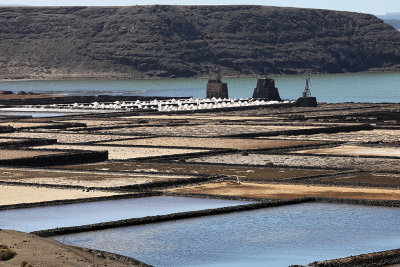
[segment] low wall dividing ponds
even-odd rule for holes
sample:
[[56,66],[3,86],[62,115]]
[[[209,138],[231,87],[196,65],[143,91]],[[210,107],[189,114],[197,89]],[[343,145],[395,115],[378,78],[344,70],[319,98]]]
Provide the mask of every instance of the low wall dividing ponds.
[[69,245],[88,247],[112,252],[135,258],[156,266],[250,266],[287,266],[293,264],[306,264],[310,262],[397,248],[400,243],[400,227],[397,222],[400,215],[400,209],[395,208],[309,202],[296,205],[287,205],[270,208],[262,208],[239,212],[233,212],[214,216],[210,216],[115,228],[56,236],[55,239]]
[[122,199],[60,205],[56,206],[35,207],[0,211],[0,228],[10,229],[29,232],[36,231],[58,227],[63,227],[58,229],[74,229],[85,228],[80,225],[100,225],[104,224],[107,227],[113,223],[103,223],[113,221],[136,220],[151,216],[165,216],[169,214],[173,214],[185,212],[191,212],[208,209],[213,210],[215,209],[236,206],[251,203],[246,201],[180,197],[168,196],[152,196],[147,197]]

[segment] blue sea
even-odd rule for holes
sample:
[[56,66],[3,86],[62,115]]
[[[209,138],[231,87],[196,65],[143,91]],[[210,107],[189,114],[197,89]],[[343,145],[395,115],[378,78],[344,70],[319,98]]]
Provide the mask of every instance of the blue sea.
[[[0,81],[0,90],[20,91],[42,93],[52,93],[72,95],[99,95],[103,94],[118,95],[159,96],[205,98],[207,78],[189,78],[187,79],[159,79],[137,80],[85,80],[51,81]],[[311,76],[311,93],[320,102],[336,103],[345,102],[363,102],[380,103],[385,102],[400,103],[400,72],[393,73],[366,73],[344,74],[324,74]],[[300,97],[305,85],[305,75],[283,75],[273,77],[282,99],[294,100]],[[223,82],[228,82],[229,98],[246,98],[251,97],[258,77],[252,78],[224,78]]]

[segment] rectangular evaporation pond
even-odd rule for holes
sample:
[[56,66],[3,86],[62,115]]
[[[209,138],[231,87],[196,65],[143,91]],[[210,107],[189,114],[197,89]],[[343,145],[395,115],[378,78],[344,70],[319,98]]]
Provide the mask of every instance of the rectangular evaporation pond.
[[30,116],[34,118],[47,117],[52,117],[67,116],[77,114],[75,113],[59,113],[41,112],[4,112],[6,113],[1,113],[0,115],[11,116]]
[[400,208],[368,207],[364,206],[315,203],[307,203],[295,205],[195,218],[169,222],[119,228],[60,236],[55,238],[67,244],[108,251],[136,258],[149,264],[157,266],[287,266],[293,264],[305,264],[318,260],[334,259],[347,256],[399,248],[400,240]]
[[56,206],[30,208],[0,211],[0,229],[10,229],[28,232],[63,227],[77,226],[125,219],[168,214],[182,212],[209,209],[247,204],[252,202],[214,199],[193,198],[161,196],[149,197],[114,200],[62,205]]

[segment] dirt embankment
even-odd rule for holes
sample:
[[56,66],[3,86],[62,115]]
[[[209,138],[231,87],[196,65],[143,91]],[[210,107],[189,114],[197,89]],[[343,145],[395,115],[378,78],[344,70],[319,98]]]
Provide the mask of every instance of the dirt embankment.
[[400,200],[400,191],[393,189],[363,188],[356,188],[333,186],[320,186],[302,185],[280,184],[259,184],[244,182],[238,184],[231,182],[220,182],[179,188],[169,189],[168,191],[174,193],[195,194],[221,195],[253,198],[268,199],[287,199],[307,197],[320,197],[325,198],[348,199],[379,200]]
[[68,246],[54,240],[39,237],[35,235],[31,234],[8,230],[0,230],[0,244],[6,245],[11,249],[16,252],[15,256],[9,260],[5,261],[0,261],[0,266],[21,266],[21,263],[25,261],[33,266],[113,266],[117,267],[130,266],[147,266],[147,265],[131,258],[105,252],[84,249]]
[[391,250],[358,255],[356,256],[352,256],[344,258],[324,261],[310,263],[310,264],[306,266],[314,267],[319,267],[340,266],[344,267],[361,266],[365,267],[386,266],[399,266],[400,260],[400,249],[394,249],[396,250]]

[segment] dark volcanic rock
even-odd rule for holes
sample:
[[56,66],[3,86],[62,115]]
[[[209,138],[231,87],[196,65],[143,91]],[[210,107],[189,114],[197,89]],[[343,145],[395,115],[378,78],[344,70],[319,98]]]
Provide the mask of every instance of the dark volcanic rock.
[[363,71],[375,69],[398,69],[400,65],[400,33],[374,16],[365,14],[322,10],[250,6],[157,6],[115,7],[73,7],[55,8],[9,7],[0,8],[0,78],[87,78],[104,77],[127,78],[154,77],[181,77],[208,76],[211,69],[221,66],[222,75],[253,75],[264,73],[264,68],[270,73],[299,73],[310,72],[333,73]]

